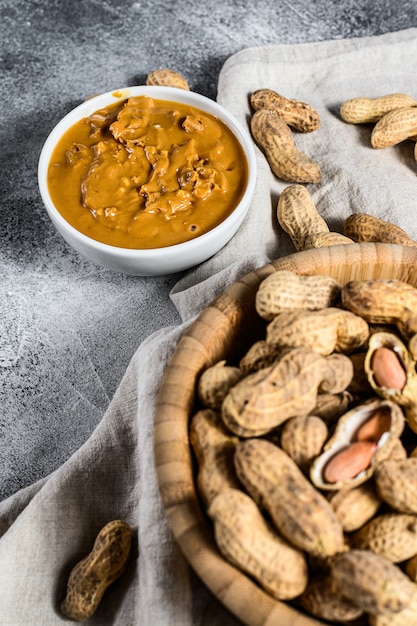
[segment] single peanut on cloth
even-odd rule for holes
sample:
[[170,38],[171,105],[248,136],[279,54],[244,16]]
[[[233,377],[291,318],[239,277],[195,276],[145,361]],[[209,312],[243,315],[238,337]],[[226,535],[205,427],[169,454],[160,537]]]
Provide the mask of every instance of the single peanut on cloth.
[[396,225],[365,213],[355,213],[346,218],[344,225],[344,234],[355,242],[376,242],[396,244],[412,247],[417,247],[417,242],[413,241],[403,229]]
[[130,552],[132,535],[132,531],[129,525],[121,520],[114,520],[105,525],[97,535],[92,551],[74,567],[69,576],[67,587],[67,595],[60,607],[63,614],[74,621],[83,621],[89,619],[95,612],[108,586],[121,576],[125,569]]
[[398,566],[387,559],[368,550],[352,549],[333,557],[330,567],[331,575],[337,586],[341,595],[347,598],[370,615],[391,615],[406,608],[411,601],[415,591],[415,587],[411,580],[401,570]]
[[161,86],[174,87],[186,90],[190,90],[187,80],[180,74],[173,70],[169,69],[159,69],[153,71],[149,73],[146,79],[146,85],[155,86]]
[[344,102],[340,108],[340,114],[343,120],[349,123],[358,124],[372,123],[376,122],[384,115],[390,111],[396,109],[413,106],[417,106],[417,101],[412,97],[406,94],[400,93],[395,93],[373,98],[359,97],[350,99]]
[[304,249],[306,239],[314,235],[325,232],[330,232],[327,224],[318,212],[312,197],[304,185],[297,184],[286,187],[280,195],[277,206],[277,215],[278,221],[283,230],[289,235],[297,251]]
[[263,108],[275,111],[289,126],[300,132],[311,132],[318,129],[320,125],[320,118],[319,114],[311,105],[295,99],[289,99],[273,90],[269,89],[259,89],[251,94],[250,99],[250,103],[255,111]]
[[314,160],[303,153],[296,148],[291,129],[275,111],[262,108],[255,112],[251,118],[251,130],[254,140],[264,152],[273,173],[279,178],[285,181],[299,183],[316,183],[321,181],[321,168]]
[[222,492],[214,498],[208,510],[208,514],[214,520],[214,530],[216,542],[220,551],[227,560],[252,576],[265,589],[275,598],[285,600],[297,597],[304,591],[308,580],[308,571],[306,557],[304,553],[292,545],[282,537],[269,525],[256,504],[250,496],[238,489],[230,489]]
[[280,448],[267,440],[259,439],[249,439],[238,443],[235,454],[235,465],[238,477],[247,491],[259,506],[267,511],[277,529],[290,543],[312,555],[324,558],[336,554],[344,550],[344,540],[342,527],[329,503],[313,486],[289,456]]
[[277,218],[279,223],[282,228],[290,237],[297,251],[308,249],[319,248],[337,245],[343,245],[355,243],[354,241],[345,235],[335,232],[330,232],[326,222],[320,215],[308,190],[303,185],[297,184],[288,186],[284,189],[279,198],[277,206]]
[[415,136],[417,133],[417,106],[395,109],[387,113],[377,122],[372,131],[371,138],[371,143],[373,148],[380,149],[390,147]]

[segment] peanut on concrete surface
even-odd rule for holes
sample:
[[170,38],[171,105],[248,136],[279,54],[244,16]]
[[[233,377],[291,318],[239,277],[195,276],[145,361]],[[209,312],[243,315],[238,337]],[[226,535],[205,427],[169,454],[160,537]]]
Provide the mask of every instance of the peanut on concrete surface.
[[155,86],[162,86],[173,87],[188,90],[190,89],[189,85],[186,79],[180,74],[173,70],[164,68],[152,71],[147,76],[146,81],[146,85]]
[[[253,306],[262,323],[263,333],[231,363],[221,362],[213,367],[238,369],[225,387],[215,409],[204,406],[204,396],[199,396],[200,407],[190,422],[190,438],[197,462],[197,487],[211,519],[217,543],[222,556],[253,578],[268,594],[288,602],[317,619],[343,624],[360,617],[360,625],[414,624],[417,581],[417,413],[410,412],[410,381],[417,379],[416,364],[417,348],[408,350],[417,334],[417,288],[397,280],[350,281],[343,286],[325,276],[299,276],[287,269],[269,274],[259,285]],[[210,371],[205,381],[216,389],[217,381]],[[278,561],[282,562],[282,572],[277,573]]]
[[129,525],[121,520],[114,520],[105,525],[98,534],[90,553],[74,567],[70,574],[67,585],[67,594],[60,607],[63,614],[74,621],[83,621],[89,619],[96,611],[108,586],[121,576],[126,567],[131,547],[132,531]]

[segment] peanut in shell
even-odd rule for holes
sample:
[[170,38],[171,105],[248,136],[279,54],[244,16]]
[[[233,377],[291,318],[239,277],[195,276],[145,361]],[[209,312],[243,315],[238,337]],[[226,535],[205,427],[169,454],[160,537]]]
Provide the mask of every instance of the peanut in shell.
[[265,320],[270,321],[279,314],[296,310],[308,310],[315,311],[335,306],[340,301],[341,284],[330,276],[320,275],[302,276],[288,270],[278,270],[265,278],[258,287],[255,299],[256,312]]
[[272,528],[266,521],[252,498],[237,488],[224,491],[214,498],[208,510],[208,514],[214,520],[214,530],[216,542],[220,551],[227,560],[253,577],[265,589],[274,597],[283,600],[291,599],[301,594],[307,585],[308,575],[306,558],[303,552],[290,544],[276,532]]
[[396,244],[412,247],[417,247],[417,242],[413,241],[406,232],[398,226],[371,215],[363,213],[351,214],[345,221],[343,230],[345,235],[357,243],[364,242],[378,242]]
[[371,134],[371,143],[373,148],[381,149],[390,147],[417,135],[417,106],[410,107],[405,107],[392,110],[385,114],[375,125]]
[[411,603],[415,590],[415,586],[405,573],[404,574],[398,566],[387,559],[368,550],[352,549],[334,557],[331,562],[330,569],[332,578],[338,587],[341,594],[350,600],[370,615],[391,615],[404,609]]
[[325,422],[319,417],[312,415],[306,416],[297,416],[288,420],[284,425],[281,433],[280,444],[282,448],[302,470],[306,469],[315,457],[320,453],[325,442],[328,436],[328,428]]
[[310,580],[306,589],[299,599],[300,605],[311,615],[320,619],[326,620],[332,623],[337,622],[350,622],[357,619],[363,614],[363,610],[355,604],[341,595],[338,588],[334,584],[330,576],[324,576],[319,578]]
[[362,318],[348,311],[335,307],[329,307],[316,311],[287,311],[274,318],[269,324],[266,331],[266,342],[279,349],[306,346],[326,356],[336,352],[347,354],[356,350],[363,346],[369,337],[369,326]]
[[362,281],[358,280],[350,281],[343,286],[341,293],[342,306],[363,318],[369,323],[376,324],[394,324],[403,336],[407,339],[417,332],[417,289],[410,284],[396,279],[375,279]]
[[369,550],[386,558],[395,563],[398,563],[409,559],[417,554],[417,516],[392,512],[379,515],[375,517],[368,522],[352,536],[352,545],[356,548]]
[[227,365],[226,361],[222,360],[205,370],[200,376],[197,387],[197,393],[200,400],[205,407],[217,410],[221,408],[222,403],[230,388],[235,384],[243,377],[243,373],[238,367]]
[[290,543],[314,556],[324,558],[336,554],[344,549],[343,529],[329,503],[312,485],[297,466],[284,451],[274,444],[262,439],[249,439],[238,444],[235,454],[235,466],[239,479],[258,505],[267,511],[277,529]]
[[399,460],[391,459],[386,460],[377,467],[375,473],[375,483],[378,494],[380,498],[396,511],[417,515],[417,457],[404,458]]
[[218,413],[211,409],[202,409],[192,416],[190,424],[190,442],[197,459],[197,484],[199,493],[207,507],[217,494],[226,489],[240,487],[234,468],[233,458],[237,442],[237,438],[226,429]]
[[382,501],[378,496],[372,481],[368,481],[352,489],[342,489],[329,495],[329,501],[343,527],[345,532],[352,532],[357,530],[371,519],[376,514],[382,503]]
[[393,93],[374,98],[360,97],[353,98],[346,101],[340,106],[340,114],[343,120],[352,124],[356,124],[375,123],[391,110],[417,105],[417,101],[412,97],[403,93]]
[[287,98],[271,89],[259,89],[251,94],[250,99],[251,106],[256,111],[262,108],[275,111],[289,126],[300,132],[311,132],[318,129],[320,125],[320,117],[318,112],[310,105],[299,100]]
[[398,612],[381,615],[370,615],[368,618],[369,626],[415,626],[416,622],[417,608],[417,586],[414,582],[414,590],[410,601],[406,607]]
[[297,183],[316,183],[321,181],[321,170],[319,165],[311,158],[296,148],[293,136],[290,128],[275,111],[262,108],[255,112],[251,119],[251,132],[256,143],[264,152],[272,172],[282,180]]
[[285,353],[271,366],[248,375],[231,388],[223,403],[221,412],[224,423],[233,433],[241,437],[249,437],[263,435],[275,428],[291,417],[309,414],[316,404],[319,389],[337,394],[348,385],[353,371],[348,358],[343,355],[334,355],[341,359],[345,359],[346,371],[336,364],[336,359],[326,358],[309,349],[297,348]]
[[301,184],[294,184],[286,187],[282,192],[279,197],[277,205],[277,218],[281,227],[290,237],[297,251],[304,250],[307,238],[330,231],[323,217],[318,212],[313,199],[307,188]]
[[187,81],[182,75],[175,71],[170,69],[159,69],[151,72],[147,75],[146,81],[146,85],[155,86],[160,86],[173,87],[182,89],[190,91],[189,85]]

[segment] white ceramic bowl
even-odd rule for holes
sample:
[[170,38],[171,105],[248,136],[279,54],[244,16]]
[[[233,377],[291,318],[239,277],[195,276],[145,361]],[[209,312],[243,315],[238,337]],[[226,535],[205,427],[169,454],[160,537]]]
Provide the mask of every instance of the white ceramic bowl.
[[[249,208],[255,186],[257,173],[255,151],[250,135],[236,119],[224,108],[211,99],[194,92],[169,87],[147,86],[134,86],[113,91],[92,98],[84,102],[70,112],[58,123],[47,138],[40,155],[38,167],[38,181],[40,193],[50,219],[64,239],[79,253],[90,260],[111,270],[127,274],[146,276],[166,274],[186,270],[208,259],[221,249],[234,235],[242,223]],[[81,233],[67,222],[54,205],[48,190],[47,179],[48,168],[52,153],[61,136],[75,123],[102,108],[132,96],[147,95],[153,98],[191,105],[217,117],[229,127],[240,142],[248,162],[248,179],[246,188],[240,201],[231,214],[213,229],[191,240],[178,244],[161,248],[149,249],[131,249],[113,246],[99,242]]]

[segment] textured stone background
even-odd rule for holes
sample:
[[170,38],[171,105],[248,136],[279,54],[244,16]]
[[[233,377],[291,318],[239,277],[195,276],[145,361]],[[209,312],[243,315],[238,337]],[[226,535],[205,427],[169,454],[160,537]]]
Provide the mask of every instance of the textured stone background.
[[161,67],[173,68],[187,77],[192,89],[215,99],[219,72],[226,58],[246,47],[368,36],[417,26],[417,3],[413,1],[373,0],[292,0],[247,2],[243,0],[207,0],[203,2],[80,0],[0,0],[0,84],[1,88],[0,159],[0,500],[53,471],[87,439],[103,414],[137,346],[154,331],[180,321],[168,294],[179,276],[144,278],[121,276],[92,265],[70,249],[53,228],[43,208],[37,189],[37,162],[44,140],[60,118],[89,95],[143,82],[148,72]]

